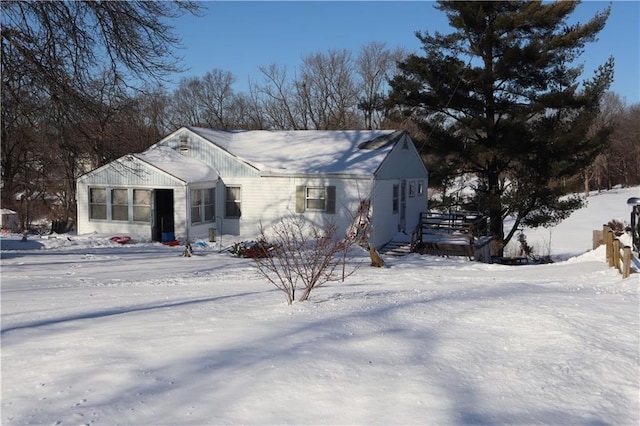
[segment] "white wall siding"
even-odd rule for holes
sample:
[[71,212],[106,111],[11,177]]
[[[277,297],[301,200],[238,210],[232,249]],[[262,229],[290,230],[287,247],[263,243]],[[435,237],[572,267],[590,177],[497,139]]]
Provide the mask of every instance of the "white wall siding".
[[[403,184],[401,179],[376,180],[375,190],[375,194],[373,202],[372,225],[375,230],[374,237],[371,243],[374,247],[379,248],[394,238],[399,233],[401,202],[402,198],[401,194],[398,194],[398,212],[393,213],[393,186],[397,184],[400,192]],[[427,194],[426,192],[427,178],[421,179],[406,179],[406,190],[405,231],[409,236],[419,222],[420,213],[427,211]],[[423,194],[417,194],[418,182],[423,181]],[[409,196],[409,188],[413,182],[415,193],[413,197]]]
[[[393,213],[393,185],[397,184],[402,191],[402,180],[406,181],[405,194],[406,198],[405,223],[404,230],[409,235],[418,224],[420,213],[427,210],[427,200],[428,172],[413,143],[406,134],[396,145],[386,158],[376,173],[376,190],[374,200],[372,223],[375,229],[375,237],[371,244],[379,248],[396,236],[399,231],[401,194],[399,194],[399,213]],[[418,185],[421,181],[423,193],[418,195]],[[412,184],[414,189],[414,197],[408,195]]]
[[165,173],[159,171],[132,156],[125,156],[91,172],[79,178],[78,183],[89,185],[104,185],[108,184],[113,187],[118,186],[138,186],[161,187],[169,187],[182,184],[182,182],[175,178]]
[[393,213],[393,184],[400,184],[400,180],[378,180],[375,184],[375,191],[373,199],[371,223],[372,228],[375,229],[371,243],[372,246],[379,248],[396,236],[398,232],[399,213]]
[[79,235],[88,233],[93,231],[92,224],[89,223],[89,207],[88,186],[83,184],[78,183],[77,187],[76,202],[77,213],[76,216],[77,220],[76,227],[76,231]]
[[[225,179],[225,184],[229,186],[242,186],[242,216],[239,220],[242,238],[255,238],[259,233],[261,223],[267,229],[283,217],[296,214],[296,186],[336,186],[336,210],[335,214],[307,210],[303,213],[304,217],[314,224],[321,227],[332,221],[338,226],[340,234],[344,235],[353,218],[356,213],[360,200],[367,197],[370,192],[371,180],[364,179],[310,178],[292,177],[263,177],[258,179],[244,178]],[[235,228],[230,219],[224,219],[222,227],[224,233],[232,233]],[[224,212],[224,198],[221,206]]]
[[187,195],[188,191],[188,187],[184,186],[179,188],[174,188],[174,227],[176,239],[184,241],[190,236],[186,234],[187,230],[187,214],[190,213],[190,206]]
[[403,139],[399,141],[383,162],[376,174],[377,179],[426,178],[429,176],[425,166],[414,145],[410,138],[405,135]]

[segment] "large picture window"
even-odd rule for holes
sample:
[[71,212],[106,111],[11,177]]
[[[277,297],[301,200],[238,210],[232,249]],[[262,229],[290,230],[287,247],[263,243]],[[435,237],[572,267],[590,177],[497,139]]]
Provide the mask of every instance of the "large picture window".
[[89,188],[89,216],[90,220],[105,220],[131,222],[151,222],[151,190],[124,188]]
[[238,186],[234,187],[226,187],[225,217],[230,218],[237,218],[241,217],[241,188]]

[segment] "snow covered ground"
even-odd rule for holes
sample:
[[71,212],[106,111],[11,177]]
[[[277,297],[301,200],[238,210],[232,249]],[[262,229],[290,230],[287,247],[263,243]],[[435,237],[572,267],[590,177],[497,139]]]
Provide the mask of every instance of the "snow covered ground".
[[540,241],[563,260],[549,265],[504,266],[417,255],[386,259],[386,268],[370,268],[366,253],[356,252],[348,261],[361,266],[343,283],[333,283],[312,292],[310,301],[287,306],[284,295],[260,278],[250,260],[231,257],[215,244],[196,248],[193,258],[180,257],[182,249],[144,241],[121,246],[97,235],[20,240],[18,235],[1,237],[2,401],[0,422],[4,425],[44,424],[151,425],[276,424],[596,424],[637,425],[640,421],[639,273],[625,280],[605,263],[603,247],[591,252],[591,231],[614,218],[628,220],[627,198],[639,195],[640,187],[592,195],[588,206],[554,229],[548,242],[548,230],[528,232],[530,244]]

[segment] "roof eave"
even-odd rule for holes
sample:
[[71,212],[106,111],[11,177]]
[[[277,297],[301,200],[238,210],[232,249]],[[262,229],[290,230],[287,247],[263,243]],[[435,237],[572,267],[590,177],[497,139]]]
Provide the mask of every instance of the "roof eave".
[[357,173],[359,174],[351,173],[306,173],[296,172],[290,173],[284,172],[262,171],[259,176],[262,177],[293,178],[328,178],[351,179],[371,179],[376,176],[372,173]]

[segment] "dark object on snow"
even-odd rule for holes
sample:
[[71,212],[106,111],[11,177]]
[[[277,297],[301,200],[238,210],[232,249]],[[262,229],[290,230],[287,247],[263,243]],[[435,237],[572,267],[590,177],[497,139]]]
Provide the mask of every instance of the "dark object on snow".
[[235,244],[230,248],[231,253],[238,257],[252,258],[267,257],[274,248],[272,245],[264,241],[244,241]]
[[633,250],[640,254],[640,197],[632,197],[627,200],[627,205],[632,206],[631,219],[631,231],[633,243]]
[[187,243],[186,245],[185,243],[185,248],[182,255],[184,257],[191,257],[193,253],[193,252],[191,244]]
[[69,225],[68,221],[64,220],[53,220],[51,226],[51,233],[62,234],[63,234],[69,231]]
[[128,243],[131,239],[131,237],[127,236],[114,236],[110,238],[110,240],[120,244],[124,244]]

